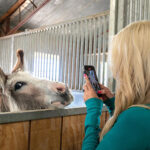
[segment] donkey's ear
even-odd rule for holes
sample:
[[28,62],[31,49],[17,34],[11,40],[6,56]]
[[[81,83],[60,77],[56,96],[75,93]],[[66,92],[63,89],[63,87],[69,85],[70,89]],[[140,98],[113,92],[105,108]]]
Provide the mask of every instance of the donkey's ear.
[[3,89],[6,82],[7,77],[1,68],[0,69],[0,89]]
[[12,73],[17,71],[20,70],[24,70],[24,54],[23,50],[20,50],[20,49],[16,51],[17,59],[17,61],[12,71]]

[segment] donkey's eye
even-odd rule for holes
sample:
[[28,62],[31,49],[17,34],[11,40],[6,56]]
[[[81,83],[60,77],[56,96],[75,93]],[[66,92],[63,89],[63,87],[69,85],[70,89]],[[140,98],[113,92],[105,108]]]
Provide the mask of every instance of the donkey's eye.
[[17,82],[14,87],[15,89],[15,91],[19,89],[23,86],[27,84],[24,82]]

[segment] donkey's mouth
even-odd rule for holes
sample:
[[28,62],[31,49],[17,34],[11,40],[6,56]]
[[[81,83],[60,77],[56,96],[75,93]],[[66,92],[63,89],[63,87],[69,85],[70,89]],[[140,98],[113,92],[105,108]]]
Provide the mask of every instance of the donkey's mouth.
[[63,106],[61,105],[66,106],[68,105],[68,102],[62,101],[52,101],[51,104],[57,106]]

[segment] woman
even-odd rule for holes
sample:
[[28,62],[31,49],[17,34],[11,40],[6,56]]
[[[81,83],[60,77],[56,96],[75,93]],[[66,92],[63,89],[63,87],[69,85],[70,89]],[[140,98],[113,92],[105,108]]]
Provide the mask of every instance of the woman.
[[[85,137],[82,146],[82,150],[146,150],[150,150],[150,21],[143,21],[137,22],[130,25],[125,28],[115,36],[112,43],[111,58],[111,66],[114,78],[116,79],[116,93],[115,98],[108,89],[101,85],[101,94],[105,95],[106,99],[102,98],[98,98],[89,81],[85,75],[86,83],[84,86],[84,99],[87,109],[87,113],[85,123]],[[102,111],[103,102],[107,105],[111,116],[112,116],[107,122],[104,127],[102,132],[99,127],[100,121],[99,119]],[[99,138],[99,132],[100,134],[100,141]]]

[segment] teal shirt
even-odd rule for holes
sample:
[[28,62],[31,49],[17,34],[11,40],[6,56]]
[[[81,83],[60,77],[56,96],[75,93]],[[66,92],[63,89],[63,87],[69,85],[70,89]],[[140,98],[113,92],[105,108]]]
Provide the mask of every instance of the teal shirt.
[[[82,146],[82,150],[150,150],[150,110],[145,108],[139,107],[132,107],[122,112],[119,116],[116,122],[109,132],[104,136],[102,141],[100,143],[99,140],[99,134],[101,130],[99,127],[100,123],[100,116],[102,111],[103,103],[102,101],[96,98],[93,98],[86,101],[87,113],[85,121],[85,135]],[[106,104],[108,108],[111,115],[113,114],[114,108],[114,98],[106,102]]]

